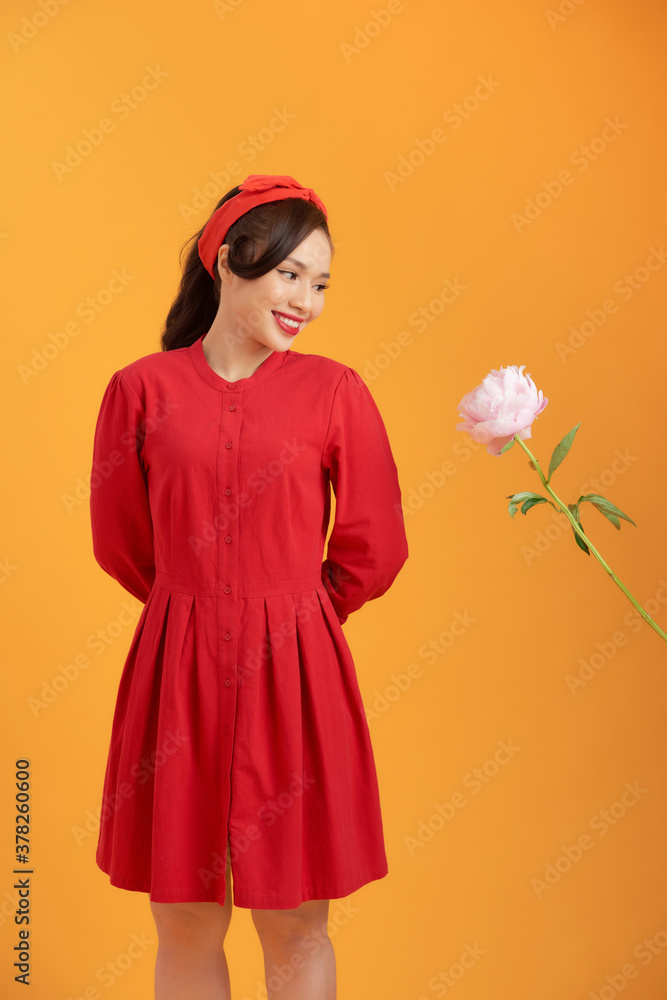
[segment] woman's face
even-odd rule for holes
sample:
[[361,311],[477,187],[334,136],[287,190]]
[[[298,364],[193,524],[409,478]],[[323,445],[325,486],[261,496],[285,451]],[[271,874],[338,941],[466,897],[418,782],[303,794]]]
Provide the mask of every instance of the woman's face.
[[329,284],[331,253],[329,242],[323,231],[319,228],[308,235],[278,266],[259,278],[248,280],[233,274],[226,264],[228,249],[226,243],[219,251],[218,264],[222,282],[219,313],[226,332],[246,341],[248,347],[263,345],[279,352],[291,348],[297,334],[320,315],[324,307],[325,289]]

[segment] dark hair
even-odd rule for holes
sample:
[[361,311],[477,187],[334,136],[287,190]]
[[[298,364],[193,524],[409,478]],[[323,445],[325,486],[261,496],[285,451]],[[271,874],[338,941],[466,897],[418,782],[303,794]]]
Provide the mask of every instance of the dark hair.
[[[240,217],[228,230],[224,242],[229,245],[228,264],[233,273],[247,280],[260,277],[279,265],[314,229],[322,228],[334,253],[334,247],[324,213],[313,203],[301,198],[287,198],[256,206]],[[195,235],[188,239],[181,249],[179,257],[181,263],[187,246],[191,245],[186,257],[178,291],[169,310],[161,336],[161,349],[166,351],[190,346],[210,329],[219,306],[221,280],[216,266],[214,280],[199,257],[197,244],[205,225]],[[222,197],[213,211],[241,190],[236,187]]]

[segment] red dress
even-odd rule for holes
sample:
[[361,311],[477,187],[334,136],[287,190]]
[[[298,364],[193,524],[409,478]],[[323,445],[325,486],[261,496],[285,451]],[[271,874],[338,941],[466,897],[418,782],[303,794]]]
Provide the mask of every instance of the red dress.
[[[96,861],[116,887],[147,892],[157,902],[226,901],[225,864],[230,850],[234,905],[255,908],[294,908],[306,899],[343,897],[388,873],[373,750],[352,656],[341,627],[351,613],[388,590],[408,556],[397,471],[382,418],[367,386],[355,370],[333,359],[289,350],[271,353],[251,375],[231,384],[209,367],[200,338],[188,347],[146,355],[114,373],[105,390],[95,430],[90,502],[94,556],[102,568],[144,604],[120,678],[106,770]],[[330,483],[335,492],[335,520],[323,560],[331,506]]]

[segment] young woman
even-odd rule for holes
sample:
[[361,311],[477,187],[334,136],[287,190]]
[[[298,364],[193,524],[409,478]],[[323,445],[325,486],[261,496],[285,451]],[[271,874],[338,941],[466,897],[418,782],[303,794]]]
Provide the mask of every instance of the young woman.
[[[335,960],[327,929],[329,899],[343,897],[388,873],[378,787],[369,731],[354,666],[342,627],[350,614],[388,590],[408,556],[397,471],[382,418],[368,388],[354,369],[330,358],[294,351],[295,336],[322,313],[333,250],[325,207],[316,194],[287,175],[252,175],[222,198],[206,225],[193,239],[157,353],[141,357],[115,372],[105,390],[95,430],[90,502],[94,555],[101,567],[144,604],[119,684],[105,778],[97,863],[115,886],[148,893],[159,939],[154,988],[157,1000],[231,997],[223,945],[233,902],[250,910],[263,947],[268,994],[287,1000],[332,1000],[335,996]],[[331,509],[330,484],[334,491],[335,519],[323,559]]]

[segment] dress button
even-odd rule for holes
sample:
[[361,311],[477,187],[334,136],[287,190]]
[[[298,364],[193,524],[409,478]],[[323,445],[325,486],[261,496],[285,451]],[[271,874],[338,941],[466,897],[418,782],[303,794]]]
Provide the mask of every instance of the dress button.
[[231,411],[234,411],[236,408],[236,404],[232,404],[229,406],[229,410]]
[[234,383],[228,383],[227,387],[230,389],[234,389],[236,388],[236,384]]
[[232,637],[230,633],[226,633],[224,637],[226,641],[227,640],[231,640]]
[[232,540],[232,536],[229,535],[225,537],[225,541],[226,543],[230,543]]
[[224,729],[224,733],[227,734],[229,733],[229,726],[225,726]]
[[225,686],[228,687],[231,685],[231,681],[228,677],[224,682]]
[[224,593],[228,594],[231,592],[231,588],[230,586],[226,586],[224,589]]
[[232,443],[233,442],[229,441],[225,443],[225,447],[228,449],[231,449],[232,447]]
[[225,495],[230,496],[232,492],[231,488],[226,488],[224,492],[225,492]]

